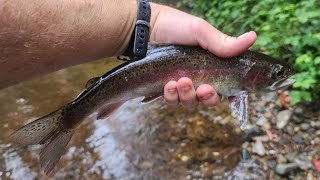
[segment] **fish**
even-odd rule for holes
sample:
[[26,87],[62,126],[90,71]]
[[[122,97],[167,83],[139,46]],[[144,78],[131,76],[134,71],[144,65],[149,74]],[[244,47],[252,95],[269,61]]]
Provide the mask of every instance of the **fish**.
[[219,95],[227,97],[230,103],[231,110],[238,120],[240,124],[245,124],[248,119],[248,94],[260,92],[264,93],[287,87],[294,83],[294,80],[289,78],[294,72],[292,68],[287,62],[276,59],[261,53],[248,50],[238,56],[227,58],[221,58],[200,47],[194,46],[188,46],[163,44],[161,45],[149,45],[147,56],[141,60],[123,63],[99,77],[94,77],[87,82],[86,87],[74,100],[61,107],[55,111],[24,126],[12,133],[9,138],[12,142],[24,145],[33,145],[38,144],[42,145],[40,152],[40,166],[46,174],[49,174],[57,164],[73,134],[84,119],[95,112],[98,112],[97,119],[103,119],[109,116],[124,103],[129,100],[141,98],[141,103],[148,103],[163,96],[164,87],[166,83],[172,80],[177,80],[183,77],[187,77],[192,78],[195,88],[204,83],[212,85]]

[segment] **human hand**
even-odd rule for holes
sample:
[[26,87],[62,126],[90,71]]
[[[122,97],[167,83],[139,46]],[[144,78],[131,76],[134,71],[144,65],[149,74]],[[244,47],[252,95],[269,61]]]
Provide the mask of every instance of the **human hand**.
[[[221,32],[212,26],[207,22],[201,19],[191,15],[169,7],[151,3],[152,14],[151,21],[152,29],[150,39],[150,43],[154,44],[163,43],[168,44],[191,45],[198,45],[216,55],[222,57],[230,57],[238,55],[246,50],[255,42],[256,38],[255,32],[248,32],[238,37],[231,37]],[[220,97],[211,85],[205,84],[201,85],[195,89],[191,79],[185,77],[175,81],[171,81],[166,84],[164,88],[164,98],[169,105],[177,105],[180,101],[182,105],[186,107],[195,107],[200,102],[207,106],[213,106],[220,102]]]

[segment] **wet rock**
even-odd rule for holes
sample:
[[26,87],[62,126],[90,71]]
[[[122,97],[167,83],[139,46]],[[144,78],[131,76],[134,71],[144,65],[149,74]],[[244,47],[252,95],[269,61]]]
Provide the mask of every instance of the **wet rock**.
[[289,126],[286,126],[286,130],[289,135],[294,135],[294,129],[291,125],[287,125]]
[[247,124],[245,127],[244,131],[244,135],[243,133],[245,139],[249,139],[255,136],[258,136],[262,134],[262,132],[258,126],[250,124]]
[[242,159],[244,160],[248,160],[252,158],[248,151],[244,148],[242,150]]
[[309,161],[307,156],[303,156],[305,157],[300,157],[295,159],[294,162],[298,164],[300,169],[305,170],[312,168],[312,166],[313,166],[311,162]]
[[315,139],[311,141],[311,144],[315,145],[319,145],[320,143],[320,138],[318,137],[315,138]]
[[267,122],[268,124],[268,120],[263,116],[261,116],[256,123],[258,126],[264,126]]
[[310,125],[307,123],[303,123],[300,125],[300,128],[302,131],[306,131],[310,129]]
[[299,135],[295,135],[295,137],[294,135],[292,139],[296,142],[294,143],[301,144],[303,143],[303,137]]
[[311,127],[313,127],[317,129],[320,129],[320,121],[311,121],[310,125],[311,123]]
[[255,108],[257,112],[261,112],[265,111],[265,109],[264,105],[256,104]]
[[288,123],[292,114],[293,113],[289,110],[282,110],[284,111],[280,111],[277,116],[277,120],[276,125],[278,129],[281,129],[285,127]]
[[286,164],[278,164],[276,167],[276,173],[280,175],[286,175],[295,170],[300,166],[296,163],[288,163]]
[[297,114],[303,114],[303,109],[300,107],[298,107],[294,109],[294,113]]
[[253,145],[253,149],[252,149],[254,153],[255,153],[261,156],[265,155],[265,149],[262,142],[260,141],[256,141]]
[[292,118],[293,121],[297,123],[301,123],[303,120],[304,119],[295,115],[293,115]]
[[281,154],[277,156],[277,162],[278,164],[282,164],[287,163],[287,158]]
[[276,160],[269,160],[268,162],[267,160],[267,165],[270,169],[274,169],[275,168],[277,164]]
[[297,155],[297,152],[291,152],[293,153],[288,153],[285,155],[286,159],[290,162],[293,162]]

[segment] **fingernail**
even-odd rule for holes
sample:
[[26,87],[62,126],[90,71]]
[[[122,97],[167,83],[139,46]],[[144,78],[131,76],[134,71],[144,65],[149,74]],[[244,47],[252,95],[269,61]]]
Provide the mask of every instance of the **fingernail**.
[[203,99],[201,100],[206,100],[210,99],[213,95],[211,92],[210,94],[208,94],[199,98]]
[[248,36],[251,31],[249,32],[247,32],[238,37],[238,39],[244,38],[244,37]]
[[176,88],[170,88],[172,89],[168,89],[168,92],[171,94],[176,94],[177,91]]
[[189,86],[184,86],[186,87],[182,87],[182,90],[185,92],[187,92],[191,90],[191,87]]

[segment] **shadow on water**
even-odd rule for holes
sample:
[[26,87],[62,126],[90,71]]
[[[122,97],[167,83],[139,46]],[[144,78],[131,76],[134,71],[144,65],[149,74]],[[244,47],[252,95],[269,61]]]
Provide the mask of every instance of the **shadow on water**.
[[[189,110],[178,107],[169,107],[159,100],[150,104],[143,105],[134,100],[126,103],[110,117],[106,120],[96,120],[88,118],[77,131],[70,142],[64,155],[51,175],[47,178],[39,168],[39,146],[19,147],[9,143],[6,139],[15,129],[56,109],[74,98],[83,88],[86,81],[92,77],[102,74],[118,64],[116,60],[103,60],[78,66],[56,72],[42,78],[22,83],[4,90],[0,91],[0,154],[0,178],[11,179],[58,178],[87,179],[181,179],[197,177],[211,177],[215,175],[221,175],[225,172],[234,168],[240,160],[241,140],[239,134],[232,125],[218,120],[225,119],[233,120],[225,103],[214,109],[199,108],[195,110]],[[216,121],[225,123],[214,123]]]

